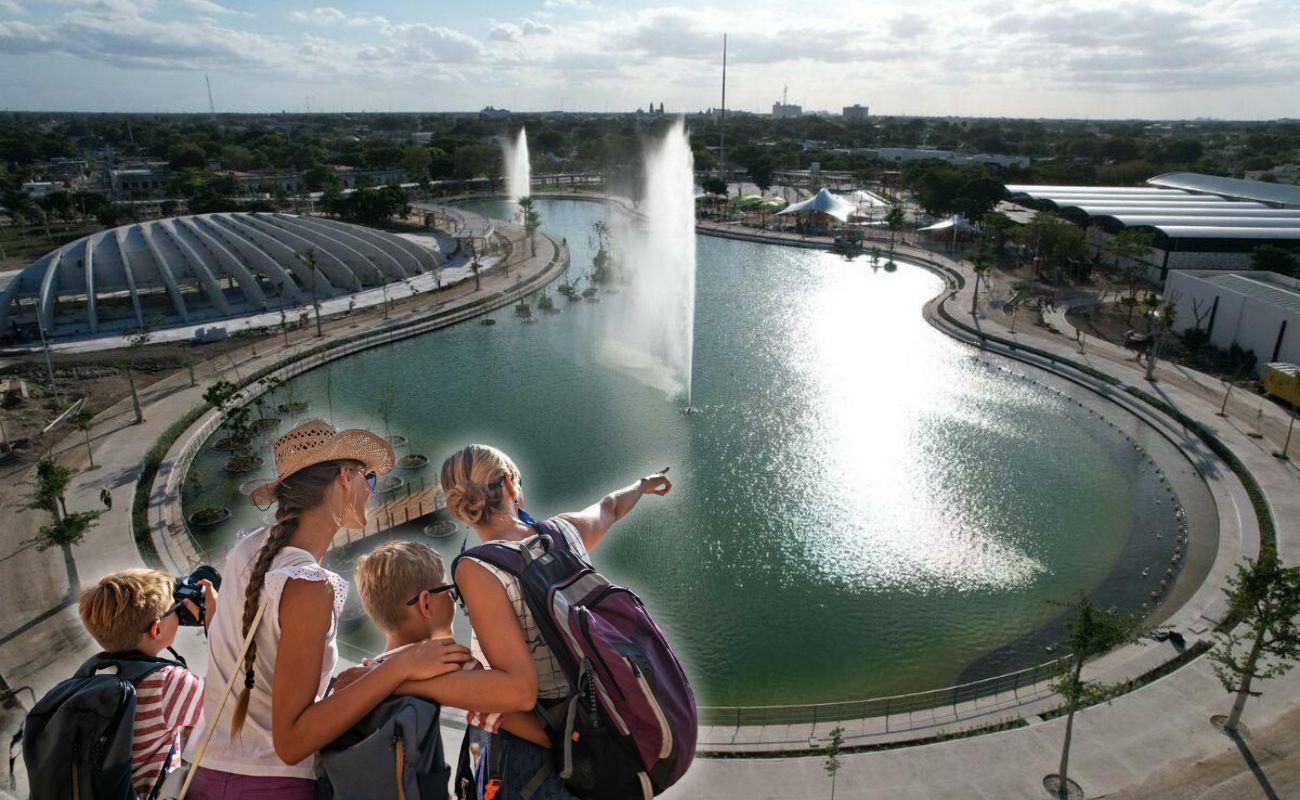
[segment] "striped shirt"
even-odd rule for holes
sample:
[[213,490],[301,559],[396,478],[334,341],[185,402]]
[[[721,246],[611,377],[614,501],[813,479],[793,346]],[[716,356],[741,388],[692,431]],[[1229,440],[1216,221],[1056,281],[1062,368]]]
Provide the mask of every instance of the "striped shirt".
[[[473,559],[481,566],[496,577],[502,584],[523,630],[525,642],[532,652],[538,687],[538,698],[546,700],[566,697],[569,691],[569,685],[561,666],[545,642],[529,608],[523,598],[522,588],[517,578],[505,571],[478,559]],[[566,537],[570,548],[584,562],[591,563],[579,532],[571,522],[560,517],[554,517],[549,520],[556,524]],[[542,551],[538,542],[538,535],[519,541],[492,540],[489,544],[499,544],[518,549],[528,547],[540,555]],[[472,632],[471,653],[474,659],[490,667],[488,660],[483,653],[476,634]]]
[[[133,730],[132,757],[132,781],[136,791],[142,797],[149,797],[163,769],[173,769],[180,764],[179,741],[180,729],[196,726],[201,716],[204,684],[203,679],[184,668],[170,666],[158,669],[143,679],[136,688],[136,711]],[[166,763],[170,753],[173,759]]]

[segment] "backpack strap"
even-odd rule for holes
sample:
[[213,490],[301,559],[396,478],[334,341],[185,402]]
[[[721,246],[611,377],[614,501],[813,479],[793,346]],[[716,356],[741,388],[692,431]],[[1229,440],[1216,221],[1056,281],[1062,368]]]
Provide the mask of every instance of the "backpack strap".
[[145,655],[137,650],[118,652],[100,652],[89,659],[75,672],[74,677],[89,677],[108,667],[116,667],[118,676],[135,685],[149,675],[161,668],[170,666],[185,667],[182,662]]

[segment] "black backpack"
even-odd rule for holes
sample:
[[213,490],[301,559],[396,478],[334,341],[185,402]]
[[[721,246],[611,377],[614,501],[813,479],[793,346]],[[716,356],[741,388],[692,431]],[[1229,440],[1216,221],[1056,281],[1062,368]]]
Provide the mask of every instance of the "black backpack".
[[[136,684],[152,673],[166,666],[184,666],[183,662],[151,657],[135,651],[119,653],[99,653],[85,662],[74,675],[52,688],[27,715],[22,732],[23,755],[29,781],[31,800],[138,800],[132,781],[132,742],[136,703]],[[117,674],[98,672],[116,665]],[[162,775],[149,796],[156,795]]]
[[343,800],[447,800],[451,771],[445,760],[439,722],[440,705],[432,701],[408,696],[395,696],[384,700],[341,737],[320,751],[320,759],[328,788],[322,787],[320,796]]

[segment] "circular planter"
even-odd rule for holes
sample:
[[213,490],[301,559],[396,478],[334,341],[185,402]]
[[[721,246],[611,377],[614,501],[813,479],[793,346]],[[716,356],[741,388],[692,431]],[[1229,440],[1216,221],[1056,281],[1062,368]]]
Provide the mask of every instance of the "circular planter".
[[192,527],[202,529],[214,527],[228,520],[231,515],[230,509],[223,507],[208,507],[195,512],[189,516],[188,521]]
[[445,538],[454,535],[457,529],[455,523],[448,520],[439,520],[424,526],[423,533],[427,536],[435,538]]
[[380,484],[380,490],[385,493],[393,492],[399,489],[405,484],[405,480],[399,476],[389,475],[382,480]]
[[251,423],[252,429],[255,433],[264,433],[268,431],[273,430],[278,426],[279,422],[278,418],[272,417],[266,417],[255,420]]
[[296,401],[289,403],[284,403],[277,406],[277,410],[282,413],[289,414],[295,414],[304,411],[309,407],[309,403],[305,401]]
[[388,437],[386,440],[392,447],[397,448],[405,447],[408,443],[408,438],[400,434],[395,434]]
[[249,442],[239,440],[232,436],[226,436],[216,441],[212,446],[212,449],[221,452],[231,452],[248,446]]
[[497,324],[497,321],[493,318],[489,317],[485,317],[481,319],[479,324],[483,326],[492,326]]
[[420,454],[413,454],[402,457],[398,460],[397,465],[400,469],[409,470],[416,470],[421,469],[428,465],[429,461],[428,457]]
[[249,455],[230,459],[227,463],[224,468],[229,474],[244,474],[260,468],[264,462],[263,458],[259,456]]

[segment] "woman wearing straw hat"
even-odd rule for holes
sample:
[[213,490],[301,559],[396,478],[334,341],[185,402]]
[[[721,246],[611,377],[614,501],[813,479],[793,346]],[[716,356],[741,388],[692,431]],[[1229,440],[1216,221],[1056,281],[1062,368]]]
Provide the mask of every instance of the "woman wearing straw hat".
[[427,679],[455,671],[470,657],[465,647],[449,642],[429,641],[406,648],[338,691],[323,697],[338,657],[335,639],[337,621],[348,591],[344,579],[318,564],[340,528],[362,529],[366,523],[365,507],[377,478],[392,469],[394,458],[391,445],[370,432],[357,429],[337,431],[325,420],[310,420],[277,439],[274,449],[276,478],[252,492],[252,503],[264,509],[275,503],[275,524],[246,533],[235,545],[224,564],[225,582],[209,632],[208,692],[204,700],[204,729],[190,737],[185,760],[197,764],[189,797],[204,800],[254,797],[281,800],[313,800],[316,795],[315,752],[342,734],[405,681]]

